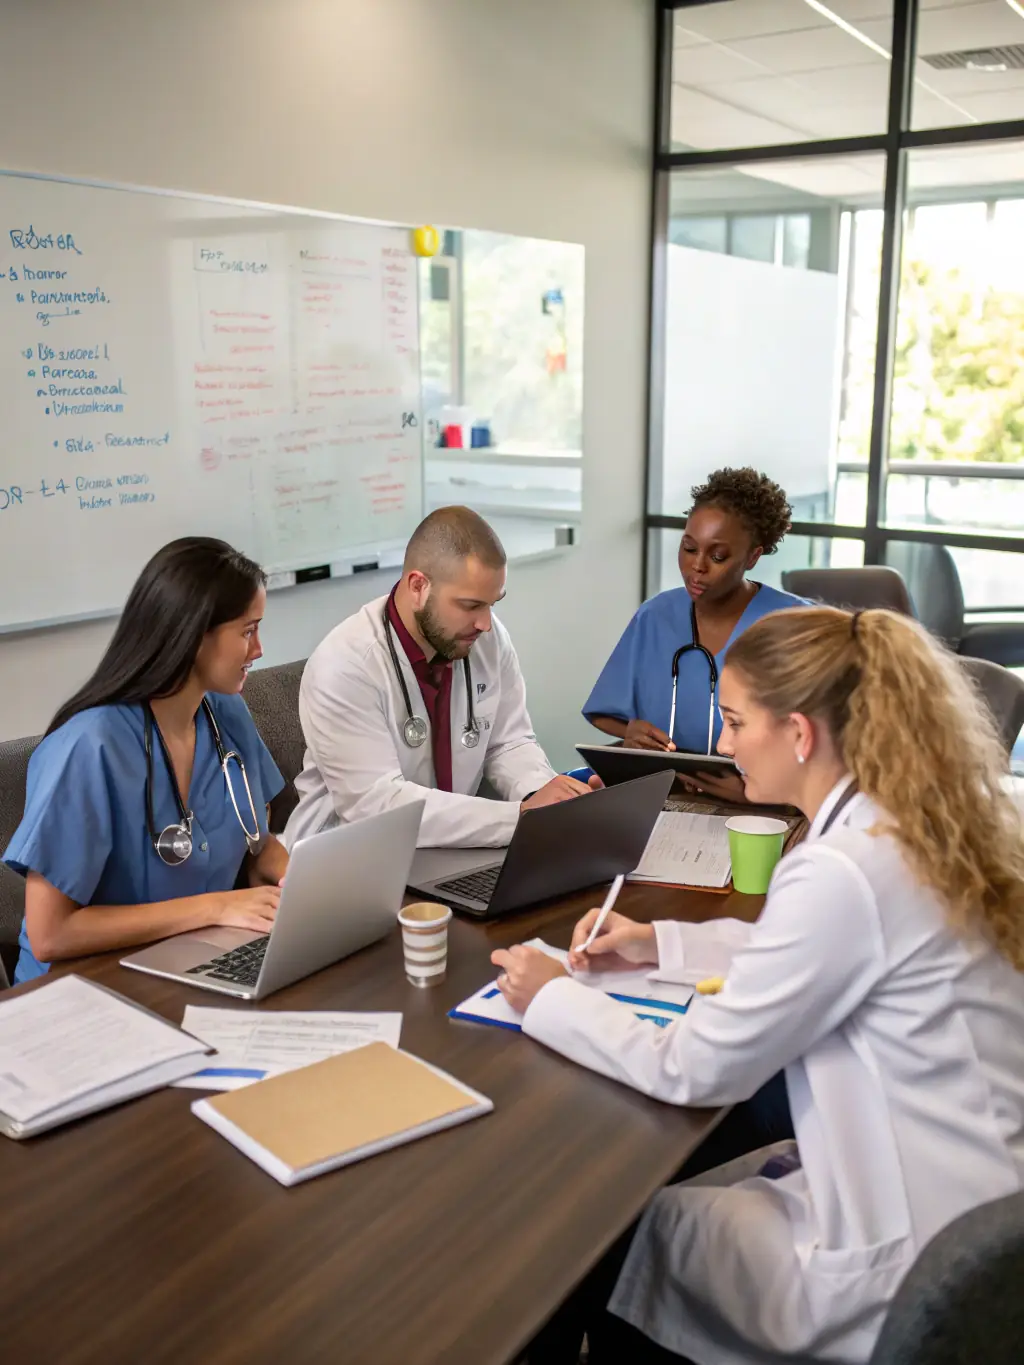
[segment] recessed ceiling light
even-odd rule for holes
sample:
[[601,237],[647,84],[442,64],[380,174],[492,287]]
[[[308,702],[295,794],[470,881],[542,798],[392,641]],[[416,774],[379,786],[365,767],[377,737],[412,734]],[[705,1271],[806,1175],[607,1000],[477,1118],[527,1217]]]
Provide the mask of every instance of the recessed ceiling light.
[[819,0],[804,0],[807,5],[857,40],[885,59],[891,61],[891,53],[859,30],[853,25],[830,9]]

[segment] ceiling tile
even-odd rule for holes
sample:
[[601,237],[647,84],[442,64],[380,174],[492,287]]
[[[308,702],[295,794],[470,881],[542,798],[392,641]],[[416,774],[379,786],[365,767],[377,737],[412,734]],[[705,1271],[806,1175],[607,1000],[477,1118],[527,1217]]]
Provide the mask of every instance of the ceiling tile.
[[731,48],[717,43],[703,42],[694,46],[675,50],[673,58],[673,81],[680,84],[695,85],[702,88],[764,74],[764,68],[749,58],[738,54]]
[[703,5],[675,12],[674,30],[676,47],[690,43],[699,38],[727,41],[765,35],[776,35],[803,28],[830,27],[830,21],[801,0],[726,0],[722,3]]
[[924,55],[1024,41],[1024,19],[1002,0],[986,0],[982,4],[925,12],[920,15],[918,27],[917,50],[919,58]]
[[736,52],[760,63],[770,70],[782,73],[789,73],[884,62],[883,58],[836,26],[830,25],[824,29],[805,30],[769,37],[757,38],[735,42],[731,45]]
[[707,95],[682,87],[675,87],[673,94],[672,123],[672,141],[675,146],[699,149],[765,145],[788,142],[805,135],[802,130],[737,109]]

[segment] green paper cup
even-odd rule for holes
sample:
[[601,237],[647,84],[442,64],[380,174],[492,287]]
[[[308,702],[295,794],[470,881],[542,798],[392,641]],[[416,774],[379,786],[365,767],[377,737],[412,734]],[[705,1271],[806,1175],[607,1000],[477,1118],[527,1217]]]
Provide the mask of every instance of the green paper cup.
[[735,890],[744,894],[766,894],[773,871],[782,854],[783,840],[787,830],[786,822],[773,818],[760,816],[740,816],[730,818],[726,821],[732,866],[732,877]]

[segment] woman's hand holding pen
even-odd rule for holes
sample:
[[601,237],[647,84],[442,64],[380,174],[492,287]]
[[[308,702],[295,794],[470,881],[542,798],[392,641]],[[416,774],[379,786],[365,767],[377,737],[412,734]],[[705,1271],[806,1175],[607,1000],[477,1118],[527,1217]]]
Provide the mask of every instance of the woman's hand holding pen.
[[640,964],[655,964],[659,961],[654,925],[638,923],[614,911],[609,911],[598,935],[586,951],[580,951],[600,913],[600,908],[595,907],[580,920],[574,929],[569,956],[569,965],[573,971],[587,970],[593,965],[601,970],[625,969]]

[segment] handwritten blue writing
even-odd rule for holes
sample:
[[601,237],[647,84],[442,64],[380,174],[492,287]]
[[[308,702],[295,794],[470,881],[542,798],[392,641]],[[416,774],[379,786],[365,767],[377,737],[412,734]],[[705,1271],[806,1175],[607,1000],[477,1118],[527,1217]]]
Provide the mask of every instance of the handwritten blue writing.
[[107,447],[122,447],[159,446],[166,445],[169,441],[169,430],[161,435],[156,436],[122,435],[107,432],[105,436],[105,443]]
[[98,286],[94,289],[88,290],[69,290],[41,291],[31,290],[31,302],[37,306],[55,306],[75,304],[106,304],[110,302],[102,288]]
[[16,507],[23,507],[27,497],[41,496],[44,500],[67,492],[67,485],[63,479],[59,479],[52,485],[43,477],[38,487],[29,488],[11,484],[7,487],[0,487],[0,513]]
[[264,261],[228,257],[224,251],[199,247],[199,262],[195,268],[201,271],[207,271],[258,274],[266,274],[270,265]]
[[115,414],[120,414],[124,412],[124,404],[94,400],[86,403],[72,404],[61,402],[53,402],[47,413],[57,417],[89,415],[98,413]]
[[68,454],[85,453],[92,453],[94,450],[94,445],[92,441],[85,438],[70,438],[65,441],[65,448]]
[[[37,349],[39,361],[58,360],[62,362],[92,361],[109,359],[108,347],[105,343],[101,346],[64,348],[59,351],[43,343],[38,343]],[[32,358],[32,350],[30,347],[26,353],[26,358]]]
[[[95,383],[91,384],[82,384],[75,386],[62,386],[50,382],[45,392],[51,397],[84,397],[96,395],[124,394],[123,382],[119,377],[116,383],[106,384]],[[75,377],[70,372],[66,372],[66,377]],[[36,390],[38,395],[45,391]]]
[[[64,310],[58,313],[48,313],[44,311],[38,311],[36,315],[37,320],[45,327],[50,325],[51,321],[61,318],[80,315],[82,310],[78,309],[65,308]],[[23,301],[23,297],[19,294],[18,299],[19,302]]]
[[9,235],[13,248],[21,250],[36,250],[55,249],[65,251],[73,251],[79,255],[83,254],[75,242],[72,233],[37,233],[34,227],[30,225],[27,229],[9,229]]

